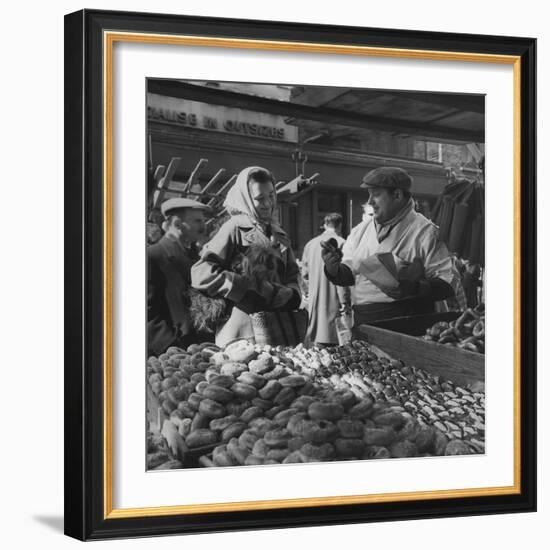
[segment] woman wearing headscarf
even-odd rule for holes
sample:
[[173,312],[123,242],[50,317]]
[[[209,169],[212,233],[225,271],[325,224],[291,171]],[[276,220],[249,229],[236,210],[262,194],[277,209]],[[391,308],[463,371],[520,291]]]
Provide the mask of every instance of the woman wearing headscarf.
[[[253,166],[241,171],[223,203],[231,216],[212,239],[203,248],[200,259],[191,269],[192,286],[211,297],[223,297],[233,305],[228,319],[217,328],[216,343],[222,346],[237,338],[254,338],[254,333],[249,314],[261,311],[294,310],[299,306],[301,299],[298,283],[299,271],[288,237],[276,220],[276,194],[273,175],[264,168]],[[246,256],[251,247],[263,247],[270,250],[275,258],[275,267],[271,283],[266,280],[254,285],[250,278],[238,273],[234,266],[239,259]]]

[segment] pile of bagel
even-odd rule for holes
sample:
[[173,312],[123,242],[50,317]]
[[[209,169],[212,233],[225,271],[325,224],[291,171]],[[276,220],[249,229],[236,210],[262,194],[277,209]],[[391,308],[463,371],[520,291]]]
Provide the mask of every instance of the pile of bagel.
[[467,308],[455,321],[447,322],[438,322],[428,329],[423,337],[426,340],[435,342],[449,346],[456,347],[477,353],[485,353],[485,313],[484,304],[481,304],[475,308]]
[[189,451],[200,452],[199,465],[206,467],[294,463],[458,454],[470,454],[476,451],[468,444],[427,423],[397,400],[379,400],[374,396],[344,388],[338,388],[328,380],[297,368],[288,349],[256,346],[245,341],[238,341],[221,350],[212,344],[193,345],[185,350],[173,347],[159,357],[150,357],[147,362],[148,381],[166,416],[162,428],[162,434],[173,457],[170,468],[178,460],[184,465]]

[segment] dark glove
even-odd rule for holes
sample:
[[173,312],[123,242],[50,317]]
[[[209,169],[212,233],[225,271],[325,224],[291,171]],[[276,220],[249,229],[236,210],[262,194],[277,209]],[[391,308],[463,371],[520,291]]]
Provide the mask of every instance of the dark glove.
[[322,259],[325,264],[327,270],[330,275],[335,276],[337,275],[341,262],[343,255],[341,248],[338,245],[336,239],[328,239],[330,240],[321,243],[322,250],[321,253]]
[[245,294],[240,302],[235,305],[242,311],[248,314],[255,313],[260,311],[264,311],[268,309],[268,304],[265,298],[253,290],[247,290]]
[[292,288],[277,284],[273,284],[274,289],[274,293],[269,303],[270,310],[277,311],[288,311],[297,309],[301,301],[301,297],[298,291]]
[[429,282],[425,279],[419,279],[421,280],[414,281],[404,280],[400,281],[398,289],[392,290],[387,290],[383,292],[394,300],[400,300],[413,297],[420,298],[428,297],[431,293],[431,287]]

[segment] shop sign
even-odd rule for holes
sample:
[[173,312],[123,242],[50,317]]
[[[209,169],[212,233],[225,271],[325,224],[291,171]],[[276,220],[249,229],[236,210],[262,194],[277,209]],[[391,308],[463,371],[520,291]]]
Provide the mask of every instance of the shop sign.
[[283,141],[297,142],[298,134],[297,127],[286,124],[282,116],[239,109],[162,96],[155,94],[147,94],[147,109],[149,121],[153,121],[210,131],[221,132],[250,137]]

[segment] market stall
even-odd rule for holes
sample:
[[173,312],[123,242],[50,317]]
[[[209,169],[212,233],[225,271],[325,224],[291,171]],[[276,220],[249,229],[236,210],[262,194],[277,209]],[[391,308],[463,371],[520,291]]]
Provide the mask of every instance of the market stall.
[[147,363],[148,381],[148,414],[150,429],[148,444],[148,468],[155,469],[273,464],[485,453],[485,396],[482,383],[477,379],[468,384],[457,384],[446,377],[405,362],[360,339],[346,345],[327,349],[259,346],[243,341],[235,342],[222,350],[211,344],[192,345],[186,350],[172,347],[159,357],[150,357]]

